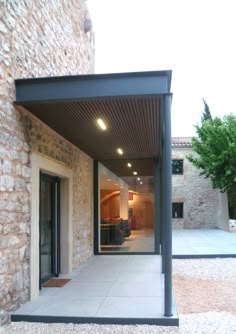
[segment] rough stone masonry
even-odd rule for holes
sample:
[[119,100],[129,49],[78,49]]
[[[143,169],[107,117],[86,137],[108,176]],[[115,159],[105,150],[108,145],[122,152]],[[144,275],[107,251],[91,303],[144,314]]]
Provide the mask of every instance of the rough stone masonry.
[[183,160],[183,175],[172,175],[172,201],[175,203],[183,203],[183,218],[172,219],[173,228],[201,229],[220,228],[229,232],[229,222],[227,200],[226,194],[222,194],[216,189],[212,189],[211,181],[200,174],[200,170],[193,166],[193,164],[188,161],[187,156],[194,153],[191,144],[191,138],[185,137],[184,138],[178,137],[172,139],[172,159]]
[[[86,184],[84,180],[92,180],[92,160],[86,155],[33,117],[27,112],[19,112],[14,106],[14,79],[94,73],[94,40],[93,32],[88,28],[89,16],[84,0],[2,0],[0,4],[0,309],[11,310],[17,308],[22,303],[29,299],[29,274],[30,218],[31,183],[30,178],[31,174],[30,157],[31,152],[38,152],[70,167],[73,171],[74,188],[73,207],[74,240],[73,245],[74,255],[73,264],[74,268],[92,254],[92,237],[91,233],[92,215],[92,181]],[[81,202],[81,193],[85,194]]]

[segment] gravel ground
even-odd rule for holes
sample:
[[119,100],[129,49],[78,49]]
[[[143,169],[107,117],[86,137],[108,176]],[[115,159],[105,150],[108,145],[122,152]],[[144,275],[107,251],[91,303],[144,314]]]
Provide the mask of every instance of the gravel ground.
[[178,259],[173,260],[173,271],[174,275],[181,277],[190,277],[196,279],[208,280],[208,279],[212,280],[235,281],[236,283],[236,258],[217,258],[215,259],[203,259],[181,260],[176,260]]
[[18,323],[14,323],[9,326],[4,326],[0,332],[6,334],[61,334],[75,334],[79,333],[110,334],[161,334],[236,334],[236,316],[226,313],[209,312],[207,313],[184,315],[180,315],[180,327],[166,327],[142,325],[132,326],[103,325],[85,324],[86,325],[60,324]]
[[173,279],[174,285],[174,289],[178,307],[180,322],[179,328],[175,327],[166,327],[142,325],[134,326],[101,325],[87,324],[80,325],[66,324],[53,324],[31,323],[22,322],[20,323],[14,323],[0,327],[0,333],[9,334],[66,334],[84,333],[109,334],[115,333],[118,334],[153,334],[232,334],[236,333],[236,259],[200,259],[196,260],[173,260],[174,275]]

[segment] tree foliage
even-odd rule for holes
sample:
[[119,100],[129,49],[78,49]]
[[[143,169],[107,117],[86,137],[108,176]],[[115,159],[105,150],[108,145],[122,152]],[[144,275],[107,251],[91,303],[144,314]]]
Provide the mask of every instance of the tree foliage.
[[203,99],[204,106],[204,110],[202,114],[201,120],[202,122],[206,120],[212,120],[212,118],[209,107],[205,100]]
[[213,188],[219,188],[221,192],[230,191],[236,188],[236,116],[231,114],[225,116],[221,119],[217,117],[213,119],[202,120],[201,125],[196,125],[197,137],[192,137],[192,143],[193,149],[198,155],[189,155],[188,158],[197,168],[201,169],[201,174],[208,178],[210,178],[212,182]]
[[194,166],[201,170],[201,175],[205,175],[206,178],[210,178],[212,183],[213,188],[217,188],[222,192],[227,192],[228,196],[229,212],[230,218],[236,219],[236,116],[231,114],[225,116],[221,119],[217,117],[212,118],[209,107],[204,99],[203,101],[204,105],[204,110],[201,119],[201,125],[195,125],[197,136],[192,138],[192,144],[193,150],[196,154],[187,156],[188,160],[192,162]]

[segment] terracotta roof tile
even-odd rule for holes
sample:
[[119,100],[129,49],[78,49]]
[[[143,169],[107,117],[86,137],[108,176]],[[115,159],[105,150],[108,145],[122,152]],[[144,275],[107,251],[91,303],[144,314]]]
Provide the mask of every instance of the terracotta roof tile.
[[191,137],[172,137],[172,147],[175,148],[181,147],[186,148],[186,147],[188,148],[192,147],[191,141]]

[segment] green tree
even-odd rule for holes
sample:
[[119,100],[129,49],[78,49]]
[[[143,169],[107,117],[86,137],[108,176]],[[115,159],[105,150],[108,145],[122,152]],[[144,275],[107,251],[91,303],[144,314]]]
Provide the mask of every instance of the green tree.
[[192,143],[193,151],[198,154],[190,155],[186,158],[193,163],[193,165],[201,170],[200,174],[211,179],[213,188],[217,188],[222,192],[228,192],[230,218],[236,218],[236,116],[231,114],[225,116],[221,119],[217,117],[213,118],[208,116],[205,120],[203,116],[201,120],[201,125],[195,125],[197,136],[192,138]]
[[201,120],[202,122],[206,120],[212,120],[212,118],[209,107],[205,100],[203,99],[204,106],[204,110],[202,114]]

